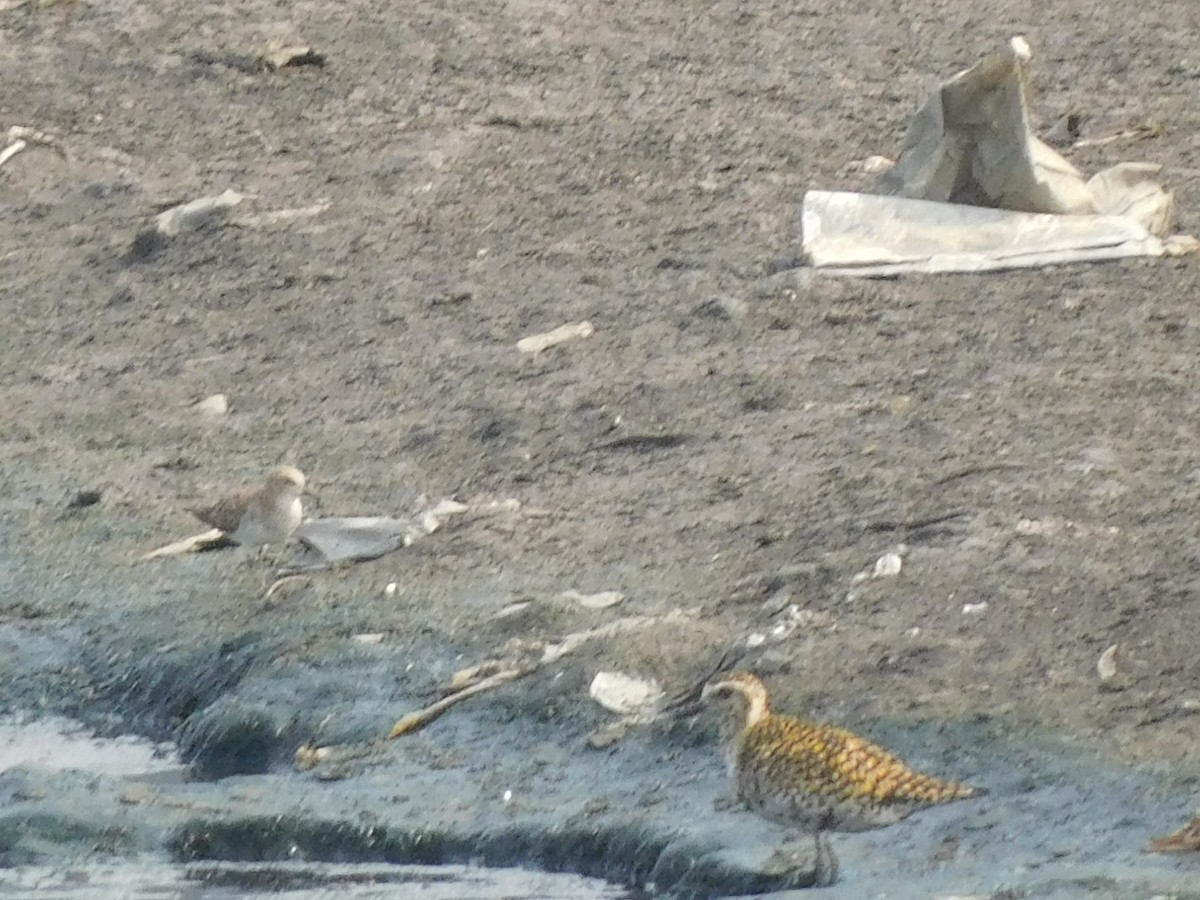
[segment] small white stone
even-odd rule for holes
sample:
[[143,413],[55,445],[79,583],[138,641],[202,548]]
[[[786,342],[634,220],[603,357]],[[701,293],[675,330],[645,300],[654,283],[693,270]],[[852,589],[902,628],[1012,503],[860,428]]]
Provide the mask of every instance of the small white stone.
[[391,596],[395,595],[398,589],[398,585],[395,581],[390,583],[385,586],[385,596],[391,597]]
[[595,675],[589,689],[590,696],[604,708],[622,715],[640,714],[647,715],[657,706],[664,696],[662,689],[654,679],[640,679],[618,672],[601,671]]
[[227,394],[218,393],[209,396],[195,404],[196,411],[205,416],[218,417],[226,415],[229,407]]
[[896,576],[901,572],[902,566],[902,558],[898,553],[890,552],[882,556],[876,561],[872,577],[892,577]]

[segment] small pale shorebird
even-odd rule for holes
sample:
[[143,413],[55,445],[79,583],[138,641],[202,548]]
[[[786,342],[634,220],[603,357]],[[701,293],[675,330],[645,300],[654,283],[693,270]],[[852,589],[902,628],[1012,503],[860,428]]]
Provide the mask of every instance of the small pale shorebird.
[[261,488],[244,490],[224,498],[208,508],[192,508],[188,510],[202,522],[223,532],[231,542],[248,547],[258,547],[284,541],[295,531],[302,519],[302,506],[300,498],[305,488],[306,480],[303,472],[291,466],[282,465],[272,470]]
[[892,824],[924,807],[974,796],[982,792],[966,784],[944,781],[916,772],[886,750],[846,730],[770,712],[767,688],[759,678],[745,671],[717,677],[704,686],[702,697],[738,693],[744,700],[746,720],[734,740],[730,756],[736,799],[767,819],[813,834],[816,844],[818,886],[836,881],[837,862],[823,834],[827,830],[858,831]]

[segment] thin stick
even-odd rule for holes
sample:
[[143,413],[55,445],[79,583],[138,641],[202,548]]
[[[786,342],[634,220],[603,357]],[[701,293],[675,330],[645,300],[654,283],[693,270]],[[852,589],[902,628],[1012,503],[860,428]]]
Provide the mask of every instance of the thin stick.
[[422,727],[437,718],[452,706],[476,694],[490,690],[529,674],[533,669],[510,669],[502,670],[478,682],[445,697],[419,710],[406,714],[394,724],[386,738],[390,740]]

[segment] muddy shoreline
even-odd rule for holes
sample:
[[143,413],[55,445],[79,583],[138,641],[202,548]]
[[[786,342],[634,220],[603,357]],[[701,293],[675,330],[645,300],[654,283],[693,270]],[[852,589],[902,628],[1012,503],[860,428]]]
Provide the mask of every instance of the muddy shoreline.
[[[313,665],[277,665],[280,638],[257,634],[186,649],[162,645],[156,655],[115,649],[128,639],[128,630],[98,655],[80,645],[60,647],[57,659],[89,659],[54,702],[43,692],[43,712],[69,713],[102,729],[178,739],[188,776],[105,777],[17,768],[0,775],[6,808],[0,841],[6,866],[152,857],[181,863],[312,862],[517,866],[598,877],[637,891],[684,897],[720,897],[805,887],[812,876],[808,845],[746,813],[718,809],[729,788],[716,748],[720,717],[706,714],[637,729],[610,748],[589,750],[584,739],[607,715],[557,688],[569,674],[541,673],[460,705],[423,729],[338,765],[297,772],[291,756],[301,741],[337,743],[370,740],[387,729],[378,712],[419,706],[424,691],[394,677],[400,662],[390,649],[350,650]],[[954,773],[988,788],[988,797],[934,810],[880,832],[834,836],[844,875],[826,896],[929,896],[934,889],[997,896],[1016,889],[1028,896],[1120,897],[1149,891],[1184,896],[1191,877],[1177,859],[1144,855],[1140,848],[1159,820],[1186,817],[1190,807],[1173,772],[1116,765],[1046,734],[1039,739],[986,716],[954,724],[874,723],[873,735],[929,769]],[[23,671],[19,682],[51,685],[54,665]],[[5,646],[17,648],[25,637],[8,628]],[[39,651],[62,636],[37,641]]]

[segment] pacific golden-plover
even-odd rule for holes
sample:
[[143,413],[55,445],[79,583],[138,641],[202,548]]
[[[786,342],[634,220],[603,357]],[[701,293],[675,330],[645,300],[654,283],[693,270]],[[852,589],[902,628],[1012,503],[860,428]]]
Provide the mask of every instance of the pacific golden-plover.
[[759,678],[745,671],[717,677],[704,686],[702,697],[723,694],[740,694],[745,702],[745,721],[733,742],[730,759],[737,800],[769,820],[813,834],[817,846],[818,883],[830,884],[836,876],[836,861],[822,832],[829,831],[858,831],[892,824],[924,807],[976,796],[982,791],[966,784],[944,781],[915,771],[885,749],[846,730],[770,712],[767,688]]

